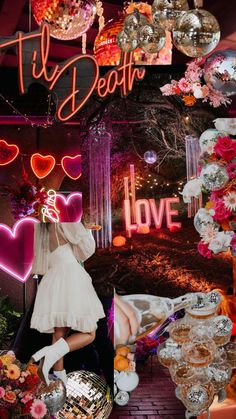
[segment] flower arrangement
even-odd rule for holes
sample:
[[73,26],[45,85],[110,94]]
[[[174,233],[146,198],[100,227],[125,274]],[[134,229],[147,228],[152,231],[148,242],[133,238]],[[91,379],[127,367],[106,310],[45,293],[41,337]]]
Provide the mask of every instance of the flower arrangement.
[[236,141],[227,131],[226,125],[223,133],[213,129],[209,129],[200,136],[200,142],[201,154],[198,169],[198,176],[194,179],[192,179],[185,185],[182,193],[184,202],[189,203],[193,197],[199,197],[202,192],[209,196],[204,208],[199,209],[194,218],[194,226],[200,235],[201,239],[198,245],[198,250],[201,255],[206,258],[210,258],[215,254],[231,250],[232,254],[236,254],[236,155]]
[[47,193],[39,182],[35,187],[29,179],[27,173],[23,171],[22,179],[19,183],[19,189],[14,189],[7,186],[1,186],[1,193],[7,193],[9,194],[12,210],[12,214],[15,220],[18,220],[27,216],[33,216],[38,217],[39,212],[39,208],[46,202],[47,198]]
[[36,398],[36,391],[40,380],[37,374],[37,366],[33,364],[26,366],[21,365],[16,359],[13,352],[10,351],[0,356],[0,415],[1,419],[13,419],[24,417],[39,419],[46,418],[48,412],[45,404],[43,401]]
[[166,84],[160,88],[161,91],[164,96],[170,96],[174,95],[180,97],[185,106],[194,106],[198,99],[203,101],[201,102],[208,102],[212,107],[216,108],[222,105],[226,105],[231,103],[231,99],[221,92],[215,89],[209,84],[203,82],[203,73],[204,71],[201,65],[202,60],[203,59],[199,58],[187,64],[187,70],[186,70],[183,78],[178,81],[174,80],[171,80],[171,83]]

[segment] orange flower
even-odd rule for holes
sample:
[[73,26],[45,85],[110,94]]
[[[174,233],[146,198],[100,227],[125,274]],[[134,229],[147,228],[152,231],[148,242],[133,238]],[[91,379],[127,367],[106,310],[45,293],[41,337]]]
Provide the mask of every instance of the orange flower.
[[8,367],[6,374],[8,378],[15,380],[17,380],[20,376],[21,372],[19,367],[18,366],[14,364],[10,364]]
[[229,225],[229,221],[223,221],[222,223],[221,221],[221,226],[224,231],[230,231],[231,229]]
[[194,106],[194,104],[195,104],[197,100],[196,99],[193,95],[184,95],[182,99],[186,107],[187,106]]
[[4,396],[4,400],[9,403],[14,403],[16,400],[16,396],[15,392],[11,391],[7,391]]
[[208,201],[205,206],[206,209],[210,209],[214,208],[214,202],[212,201]]
[[14,360],[12,356],[13,355],[7,354],[0,357],[0,358],[3,364],[3,365],[7,366],[11,365]]
[[130,347],[129,349],[127,346],[121,346],[116,348],[116,353],[117,355],[121,355],[125,357],[127,356],[130,351]]
[[128,369],[129,367],[129,360],[123,356],[121,355],[116,355],[114,359],[114,368],[119,371],[123,371]]
[[33,364],[29,364],[27,368],[28,371],[33,375],[37,375],[38,369],[38,365],[31,363]]

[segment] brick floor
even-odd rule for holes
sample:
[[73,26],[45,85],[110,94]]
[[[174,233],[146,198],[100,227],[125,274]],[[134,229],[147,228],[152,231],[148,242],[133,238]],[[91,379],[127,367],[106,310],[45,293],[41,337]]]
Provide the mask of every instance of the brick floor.
[[152,368],[151,367],[151,358],[143,365],[137,365],[137,370],[140,380],[139,386],[133,391],[128,405],[123,407],[115,406],[111,415],[109,419],[185,419],[185,410],[183,405],[175,396],[174,391],[175,387],[171,380],[167,369],[161,366],[157,360],[157,357],[153,357]]

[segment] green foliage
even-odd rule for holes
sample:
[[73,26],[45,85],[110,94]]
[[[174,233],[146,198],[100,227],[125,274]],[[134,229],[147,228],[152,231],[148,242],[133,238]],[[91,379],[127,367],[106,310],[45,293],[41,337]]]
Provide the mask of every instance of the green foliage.
[[21,316],[21,313],[18,312],[13,309],[12,305],[8,296],[1,296],[0,299],[0,343],[1,345],[6,342],[10,341],[13,335],[17,329],[18,327]]

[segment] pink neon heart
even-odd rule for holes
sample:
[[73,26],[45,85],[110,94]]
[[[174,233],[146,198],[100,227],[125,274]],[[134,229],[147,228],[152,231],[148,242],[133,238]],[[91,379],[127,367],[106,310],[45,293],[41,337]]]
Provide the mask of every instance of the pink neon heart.
[[81,156],[79,153],[78,155],[71,157],[73,156],[64,156],[61,161],[64,172],[72,179],[75,180],[79,179],[82,173],[81,160]]
[[72,193],[66,197],[63,194],[57,193],[56,200],[56,208],[60,211],[59,216],[60,222],[78,222],[81,220],[83,211],[82,208],[82,193],[78,192],[73,192],[75,193]]
[[20,220],[15,223],[12,229],[5,224],[0,224],[0,268],[21,282],[26,282],[31,272],[34,254],[34,224],[39,220],[29,217]]

